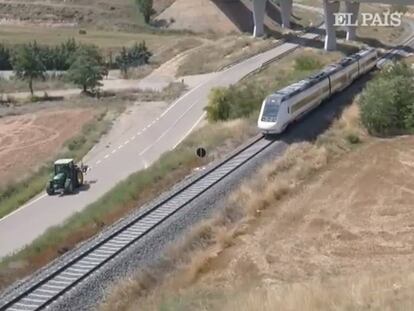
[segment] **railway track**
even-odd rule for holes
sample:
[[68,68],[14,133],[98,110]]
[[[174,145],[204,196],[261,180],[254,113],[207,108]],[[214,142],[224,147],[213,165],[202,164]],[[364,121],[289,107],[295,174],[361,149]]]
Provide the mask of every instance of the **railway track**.
[[23,289],[17,294],[7,297],[0,307],[1,311],[29,311],[41,310],[48,306],[71,289],[91,275],[144,236],[167,219],[231,173],[275,142],[259,135],[229,156],[223,161],[209,168],[199,176],[158,203],[144,210],[133,219],[124,224],[109,235],[99,240],[88,249],[55,268],[49,270],[45,276],[29,286]]

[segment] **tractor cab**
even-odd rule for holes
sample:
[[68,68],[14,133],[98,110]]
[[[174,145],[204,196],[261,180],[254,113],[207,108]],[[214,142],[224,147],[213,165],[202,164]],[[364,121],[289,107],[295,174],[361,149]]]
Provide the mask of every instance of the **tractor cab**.
[[84,182],[84,175],[89,167],[83,165],[79,166],[75,164],[73,159],[58,159],[54,164],[54,173],[52,178],[48,182],[46,187],[46,191],[49,195],[53,195],[58,192],[68,193],[72,193],[78,188],[82,186]]

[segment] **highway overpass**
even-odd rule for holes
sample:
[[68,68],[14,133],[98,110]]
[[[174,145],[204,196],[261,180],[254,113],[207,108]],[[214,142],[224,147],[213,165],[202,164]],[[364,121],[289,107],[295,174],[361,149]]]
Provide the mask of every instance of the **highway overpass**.
[[[323,0],[325,25],[326,29],[325,48],[327,50],[336,50],[336,35],[335,18],[334,14],[339,12],[340,2],[344,2],[345,6],[345,12],[351,14],[352,24],[354,24],[358,16],[360,3],[376,3],[389,4],[414,5],[414,0]],[[252,34],[256,37],[261,37],[264,33],[264,25],[265,9],[267,0],[253,0],[254,33]],[[290,17],[292,12],[293,0],[279,0],[282,19],[282,26],[285,28],[290,28]],[[347,40],[354,40],[356,37],[356,26],[347,26]]]

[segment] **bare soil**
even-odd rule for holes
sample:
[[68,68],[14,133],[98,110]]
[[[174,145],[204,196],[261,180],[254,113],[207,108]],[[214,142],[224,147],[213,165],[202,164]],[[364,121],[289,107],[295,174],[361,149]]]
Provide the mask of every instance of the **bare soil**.
[[196,32],[208,32],[229,33],[240,32],[237,27],[226,14],[219,10],[212,0],[177,0],[156,18],[158,24],[166,26],[172,29],[187,29]]
[[231,280],[247,278],[243,268],[248,266],[250,272],[247,276],[264,280],[264,275],[274,283],[298,282],[315,277],[325,277],[335,275],[351,275],[359,271],[385,272],[412,266],[414,226],[414,211],[411,206],[414,199],[414,136],[410,136],[394,139],[377,141],[345,157],[316,180],[276,209],[269,209],[252,229],[249,235],[245,235],[237,241],[237,246],[228,249],[209,266],[213,273],[206,276],[203,282],[211,282],[226,283]]
[[0,186],[4,186],[9,183],[21,178],[25,176],[47,160],[51,159],[61,151],[63,144],[69,139],[79,134],[83,126],[94,118],[95,112],[91,109],[81,108],[43,110],[34,113],[30,113],[18,116],[9,116],[0,119]]

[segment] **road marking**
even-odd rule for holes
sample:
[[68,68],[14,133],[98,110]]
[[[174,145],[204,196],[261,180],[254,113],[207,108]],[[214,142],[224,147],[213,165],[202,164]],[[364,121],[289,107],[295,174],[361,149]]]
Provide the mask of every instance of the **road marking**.
[[124,145],[127,145],[130,141],[131,140],[126,140],[124,143]]
[[139,136],[142,134],[140,130],[139,133],[138,131],[136,135]]
[[135,135],[131,137],[131,140],[135,140],[136,138],[136,136]]
[[97,160],[99,161],[96,161],[96,165],[99,165],[101,162],[101,160]]
[[208,83],[212,78],[202,83],[185,94],[178,99],[172,104],[161,114],[159,118],[162,118],[174,107],[182,100],[198,89],[202,87],[204,85]]
[[47,194],[44,194],[39,197],[31,201],[14,211],[8,214],[0,219],[0,223],[10,217],[26,208],[31,205],[38,201],[39,201],[47,196]]
[[106,159],[111,155],[108,154],[104,156],[104,159]]
[[112,154],[116,153],[117,150],[115,148],[112,152]]
[[206,112],[204,112],[201,116],[190,129],[179,141],[172,149],[173,150],[190,134],[201,121],[202,121],[206,114]]
[[171,129],[175,127],[178,123],[187,113],[189,111],[197,104],[199,103],[199,101],[195,101],[194,103],[189,106],[179,118],[177,118],[175,122],[169,127],[151,144],[144,149],[144,150],[139,153],[139,156],[141,156],[149,150],[159,142],[167,133],[171,131]]
[[121,144],[119,147],[118,145],[118,150],[122,149],[123,147]]

